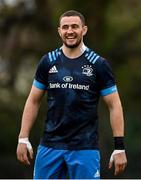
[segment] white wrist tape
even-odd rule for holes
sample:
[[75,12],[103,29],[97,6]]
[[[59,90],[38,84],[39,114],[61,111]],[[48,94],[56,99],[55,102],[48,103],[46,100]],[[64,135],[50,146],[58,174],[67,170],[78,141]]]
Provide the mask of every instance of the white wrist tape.
[[114,155],[117,154],[125,152],[125,150],[114,150],[110,158],[110,162],[113,162],[114,158]]
[[18,143],[21,143],[26,144],[28,150],[30,151],[32,148],[32,146],[28,139],[29,138],[19,138],[18,141]]

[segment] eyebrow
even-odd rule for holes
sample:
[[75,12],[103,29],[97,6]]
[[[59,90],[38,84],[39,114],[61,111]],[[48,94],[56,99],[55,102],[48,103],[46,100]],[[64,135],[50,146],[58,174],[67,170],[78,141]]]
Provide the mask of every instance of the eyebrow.
[[[72,23],[74,24],[65,24],[61,25],[60,23],[60,27],[69,26],[80,26],[80,24]],[[82,26],[83,26],[83,25],[82,24]]]
[[64,24],[61,26],[71,26],[75,25],[79,26],[79,24],[74,24],[76,23],[72,24]]

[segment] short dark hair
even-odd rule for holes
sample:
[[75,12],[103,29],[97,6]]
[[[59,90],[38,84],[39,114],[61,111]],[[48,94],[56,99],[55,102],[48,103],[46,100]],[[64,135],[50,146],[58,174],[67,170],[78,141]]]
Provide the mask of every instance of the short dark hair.
[[78,16],[80,19],[83,25],[85,25],[85,19],[83,15],[79,12],[74,10],[70,10],[65,12],[60,16],[59,20],[59,24],[62,18],[68,16],[66,17],[73,16]]

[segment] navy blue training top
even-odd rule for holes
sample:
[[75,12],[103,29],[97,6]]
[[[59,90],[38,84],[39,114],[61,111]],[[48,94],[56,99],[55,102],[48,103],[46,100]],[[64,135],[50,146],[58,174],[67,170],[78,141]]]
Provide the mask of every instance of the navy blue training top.
[[41,145],[58,149],[80,150],[85,149],[98,149],[98,118],[97,109],[99,98],[100,96],[104,96],[113,93],[117,91],[112,71],[108,61],[98,55],[93,51],[91,49],[87,48],[82,55],[77,58],[71,59],[65,56],[60,48],[54,51],[50,52],[43,56],[38,65],[33,84],[36,88],[43,90],[47,90],[48,95],[47,100],[47,113],[45,122],[45,126],[43,134],[41,141]]

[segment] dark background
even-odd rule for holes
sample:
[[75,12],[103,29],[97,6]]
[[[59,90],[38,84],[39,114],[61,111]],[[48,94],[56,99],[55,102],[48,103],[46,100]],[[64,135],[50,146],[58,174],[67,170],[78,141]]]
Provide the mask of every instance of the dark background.
[[[22,113],[25,102],[31,87],[37,63],[43,54],[62,45],[57,32],[58,18],[64,11],[72,9],[77,10],[84,14],[89,30],[85,38],[85,44],[110,61],[115,74],[119,91],[123,106],[125,119],[125,135],[126,148],[128,159],[128,166],[125,172],[116,178],[124,178],[133,179],[141,178],[140,164],[141,160],[140,156],[141,150],[140,140],[141,130],[141,43],[141,0],[88,0],[86,1],[78,0],[6,0],[0,0],[0,178],[32,178],[33,164],[28,168],[19,163],[16,158],[16,152],[17,140],[20,127]],[[102,178],[115,178],[113,175],[113,170],[108,171],[108,162],[113,149],[113,143],[112,134],[109,122],[109,114],[106,106],[101,101],[99,106],[100,122],[99,133],[100,131],[101,163],[101,170]],[[42,132],[44,120],[44,114],[46,111],[46,103],[44,98],[37,121],[31,133],[30,139],[36,154],[36,149]]]

